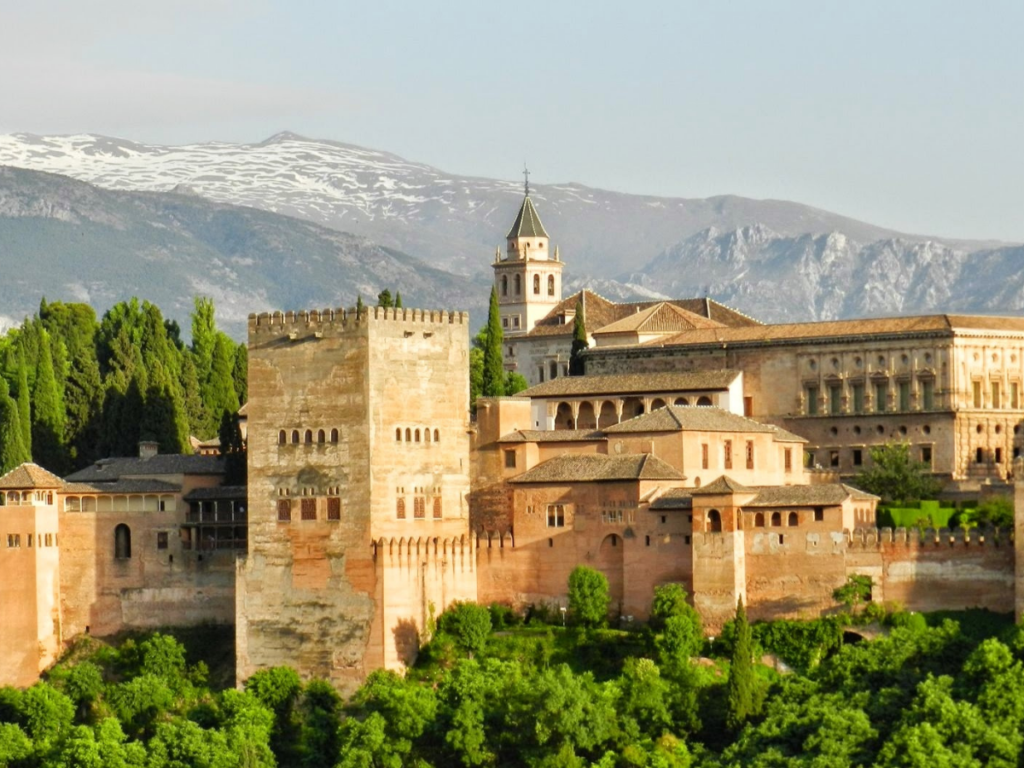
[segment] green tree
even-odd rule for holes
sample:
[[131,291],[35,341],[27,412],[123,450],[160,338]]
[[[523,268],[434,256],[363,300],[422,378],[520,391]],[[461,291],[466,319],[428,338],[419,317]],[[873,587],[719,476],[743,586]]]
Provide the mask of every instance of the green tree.
[[486,397],[499,397],[504,395],[505,374],[502,351],[503,335],[497,293],[496,289],[492,286],[489,306],[488,321],[483,334],[483,352],[481,385],[482,395]]
[[439,630],[454,639],[460,646],[471,654],[480,653],[484,648],[492,628],[490,612],[486,607],[469,602],[454,602],[440,617],[438,623]]
[[607,579],[602,572],[581,565],[574,568],[569,577],[568,586],[568,608],[575,623],[585,627],[596,627],[604,624],[607,620],[610,603],[609,587]]
[[737,602],[735,625],[735,639],[727,684],[727,724],[731,730],[738,731],[755,712],[756,698],[756,683],[754,675],[752,637],[742,597]]
[[650,624],[656,629],[662,628],[669,617],[676,616],[689,615],[693,609],[687,601],[687,593],[683,585],[678,583],[669,583],[655,587],[652,602]]
[[5,473],[27,461],[31,461],[31,456],[24,444],[20,420],[16,402],[9,396],[7,380],[0,376],[0,474]]
[[855,574],[849,576],[846,583],[842,586],[835,589],[832,594],[834,601],[846,606],[850,610],[855,612],[861,604],[871,600],[872,590],[872,577],[865,575]]
[[213,299],[197,296],[194,299],[194,310],[191,317],[192,351],[200,387],[209,379],[213,363],[214,348],[217,336],[214,304]]
[[403,308],[402,298],[400,292],[396,292],[394,302],[394,306],[397,310]]
[[388,308],[393,307],[392,295],[389,289],[385,288],[378,294],[377,301],[377,307]]
[[181,385],[184,408],[188,419],[190,435],[205,436],[210,418],[202,398],[197,370],[194,362],[195,356],[187,351],[182,355],[181,376]]
[[25,450],[30,457],[32,453],[32,428],[31,405],[31,392],[28,381],[28,367],[24,353],[19,353],[17,365],[17,390],[16,394],[18,417],[22,433],[22,441]]
[[528,382],[522,374],[514,371],[509,371],[506,377],[505,384],[505,395],[510,396],[515,395],[527,389],[529,386]]
[[661,666],[675,677],[682,673],[689,664],[691,658],[699,654],[704,640],[699,614],[691,608],[691,613],[670,616],[665,620],[663,630],[655,642]]
[[224,481],[226,485],[245,485],[247,478],[247,458],[246,449],[240,427],[240,420],[238,414],[225,411],[222,416],[221,425],[219,432],[221,454],[225,457],[225,477]]
[[302,699],[302,727],[301,746],[302,764],[310,768],[318,768],[322,766],[333,766],[337,763],[340,752],[339,727],[341,722],[342,704],[340,696],[328,682],[321,680],[314,680],[307,684]]
[[214,429],[219,425],[223,412],[236,413],[240,406],[234,383],[232,372],[234,364],[233,356],[235,351],[235,344],[226,334],[216,333],[210,376],[203,394],[204,405],[209,413],[216,418]]
[[656,738],[671,726],[671,718],[668,706],[669,686],[661,676],[659,668],[652,660],[644,658],[628,658],[625,663],[618,683],[621,693],[621,697],[617,707],[624,722],[623,726],[629,740],[636,741],[642,735]]
[[1013,526],[1015,509],[1012,497],[1004,496],[993,496],[983,500],[975,508],[964,510],[960,516],[961,525],[1000,528]]
[[234,363],[232,373],[233,382],[238,401],[240,406],[245,404],[248,400],[247,377],[248,357],[247,344],[243,342],[237,345],[234,357]]
[[926,464],[914,460],[911,455],[911,447],[909,443],[896,441],[870,448],[871,465],[854,479],[854,483],[857,487],[879,496],[886,502],[901,501],[913,501],[934,496],[940,488],[940,484],[930,473],[930,469]]
[[160,361],[155,361],[150,368],[150,374],[144,400],[144,410],[140,428],[140,438],[148,440],[154,440],[159,444],[163,452],[175,454],[191,452],[188,416],[180,387]]
[[583,303],[582,298],[576,303],[573,331],[573,339],[570,353],[569,376],[579,376],[584,374],[585,370],[583,353],[589,346],[586,329]]
[[32,437],[33,455],[37,463],[59,474],[65,469],[64,433],[65,419],[63,401],[54,371],[49,334],[42,328],[40,335],[39,357],[36,372],[35,387],[33,391]]
[[357,318],[363,315],[364,313],[365,306],[361,296],[361,294],[357,295],[356,310]]

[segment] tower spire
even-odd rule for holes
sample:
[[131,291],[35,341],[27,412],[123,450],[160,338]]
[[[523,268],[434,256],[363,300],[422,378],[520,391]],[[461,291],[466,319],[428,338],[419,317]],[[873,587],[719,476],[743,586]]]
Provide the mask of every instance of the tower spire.
[[524,169],[523,173],[524,177],[524,185],[525,195],[529,197],[529,177],[530,173],[528,169],[527,165],[524,160]]

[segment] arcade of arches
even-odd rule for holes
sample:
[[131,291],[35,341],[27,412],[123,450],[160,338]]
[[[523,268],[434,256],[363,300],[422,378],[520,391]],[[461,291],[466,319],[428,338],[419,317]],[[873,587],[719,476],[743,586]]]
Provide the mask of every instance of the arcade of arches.
[[581,430],[606,428],[669,405],[689,406],[687,405],[708,406],[713,405],[711,398],[705,395],[695,396],[634,396],[619,398],[613,398],[564,400],[556,403],[549,403],[549,408],[555,408],[555,429],[574,429]]

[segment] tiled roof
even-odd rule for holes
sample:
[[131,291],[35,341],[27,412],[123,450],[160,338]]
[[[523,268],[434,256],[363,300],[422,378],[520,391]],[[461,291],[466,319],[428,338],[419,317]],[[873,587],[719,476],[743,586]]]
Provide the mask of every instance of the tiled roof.
[[[572,336],[573,322],[562,322],[562,316],[567,312],[573,312],[578,302],[582,300],[584,304],[586,327],[591,334],[636,313],[667,302],[654,301],[615,303],[589,290],[582,290],[562,300],[528,333],[526,337],[545,336]],[[757,321],[709,298],[671,299],[667,303],[701,317],[710,319],[728,327],[759,326]]]
[[149,493],[158,493],[171,494],[180,492],[180,485],[157,480],[135,479],[128,479],[109,482],[71,482],[64,484],[64,493],[132,494]]
[[635,480],[682,480],[683,476],[677,470],[658,458],[648,454],[635,454],[622,456],[590,455],[566,455],[553,458],[538,465],[510,481],[516,483],[563,483]]
[[693,489],[685,488],[675,488],[667,491],[650,505],[650,510],[687,510],[692,509],[692,493]]
[[593,331],[594,336],[609,334],[624,333],[669,333],[673,331],[679,332],[687,330],[726,327],[725,324],[702,316],[668,302],[662,302],[642,310],[638,309],[635,313]]
[[213,500],[227,499],[244,500],[247,498],[247,486],[224,486],[195,488],[186,495],[183,500],[190,501]]
[[613,374],[561,377],[544,382],[519,393],[519,397],[535,398],[568,396],[658,393],[689,391],[718,391],[726,389],[740,375],[738,371],[716,370],[695,372],[673,372],[634,374]]
[[837,483],[807,485],[758,487],[751,489],[759,494],[753,501],[746,503],[743,507],[773,507],[777,506],[836,505],[851,497],[857,500],[877,500],[877,497],[846,485]]
[[538,237],[547,238],[548,236],[543,226],[530,197],[526,195],[515,221],[505,239],[521,237]]
[[809,442],[807,439],[786,430],[773,424],[766,424],[774,433],[776,442],[792,442],[805,443]]
[[600,431],[590,430],[517,430],[501,437],[497,442],[502,443],[541,442],[571,442],[604,440],[604,433]]
[[746,494],[757,493],[754,489],[745,486],[732,479],[727,476],[723,475],[710,483],[699,488],[695,488],[690,490],[691,495],[715,495]]
[[914,334],[952,335],[956,329],[1024,332],[1024,317],[973,316],[967,315],[927,315],[921,316],[861,319],[739,327],[686,331],[670,337],[647,343],[652,346],[675,346],[753,342],[761,344],[843,337],[896,336]]
[[765,433],[778,434],[778,427],[770,426],[716,407],[706,406],[680,406],[670,405],[633,418],[615,425],[607,427],[604,431],[609,434],[625,433],[691,431]]
[[23,463],[0,477],[0,489],[58,489],[64,486],[63,480],[47,470],[33,463]]
[[88,483],[113,481],[128,476],[175,475],[221,475],[225,473],[224,458],[220,456],[173,454],[160,454],[147,458],[130,457],[104,459],[67,477],[67,481]]

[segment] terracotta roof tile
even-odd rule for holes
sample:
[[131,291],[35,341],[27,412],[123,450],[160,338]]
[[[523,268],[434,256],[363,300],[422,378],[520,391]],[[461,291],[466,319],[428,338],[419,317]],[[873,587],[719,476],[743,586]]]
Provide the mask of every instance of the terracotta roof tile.
[[90,483],[86,482],[70,482],[65,484],[63,491],[67,493],[127,494],[156,493],[173,494],[181,491],[181,485],[156,480],[140,479],[126,479],[109,482]]
[[64,487],[64,481],[54,474],[34,463],[24,463],[0,477],[0,489],[59,489]]
[[659,393],[690,391],[718,391],[726,389],[740,375],[738,371],[714,370],[715,371],[650,373],[640,374],[609,374],[601,375],[560,377],[537,385],[519,393],[518,397],[536,398],[569,396]]
[[608,434],[646,432],[694,431],[765,433],[778,434],[779,430],[776,426],[764,424],[719,408],[708,406],[673,406],[664,407],[609,427],[604,430]]
[[607,481],[650,480],[682,480],[683,476],[674,468],[665,462],[649,454],[634,454],[622,456],[590,455],[568,455],[556,457],[541,463],[521,475],[512,479],[512,483],[565,483]]
[[727,476],[723,475],[706,485],[696,488],[690,490],[691,495],[695,496],[700,495],[718,495],[741,494],[752,494],[757,492],[753,489],[745,486]]
[[662,302],[641,310],[593,331],[594,336],[609,334],[624,333],[669,333],[673,331],[679,332],[688,330],[726,327],[724,323],[713,320],[667,302]]
[[747,507],[804,506],[835,506],[852,497],[857,500],[877,500],[877,497],[846,485],[837,483],[789,486],[762,486],[751,489],[759,494],[755,499],[742,506]]
[[501,437],[497,442],[502,443],[545,442],[575,442],[604,440],[604,432],[593,430],[566,430],[517,430]]
[[67,477],[68,482],[105,482],[112,481],[128,476],[172,475],[221,475],[225,473],[225,459],[220,456],[185,454],[159,454],[149,458],[129,457],[104,459]]

